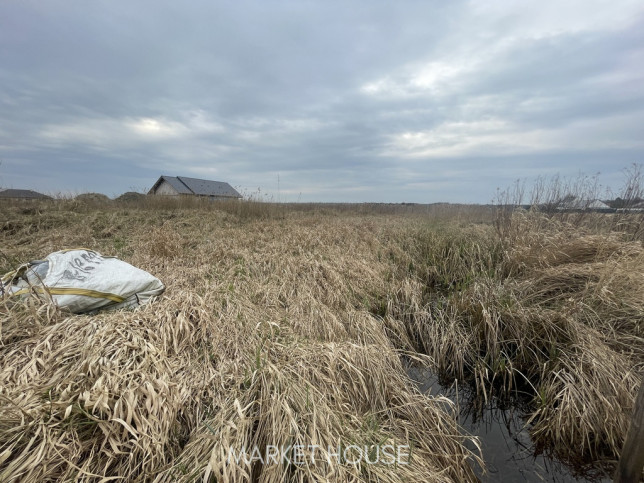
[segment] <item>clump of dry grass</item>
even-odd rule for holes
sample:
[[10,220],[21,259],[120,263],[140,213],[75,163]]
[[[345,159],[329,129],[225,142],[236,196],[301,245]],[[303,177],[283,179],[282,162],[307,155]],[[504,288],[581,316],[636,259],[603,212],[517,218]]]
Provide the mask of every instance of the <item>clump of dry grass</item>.
[[411,258],[416,265],[416,283],[405,281],[390,295],[386,321],[403,347],[411,347],[432,357],[435,368],[444,379],[460,378],[469,381],[484,401],[492,394],[505,395],[518,390],[532,399],[533,437],[538,445],[570,461],[614,462],[623,444],[636,390],[644,362],[644,251],[640,242],[633,242],[628,234],[598,231],[599,222],[578,226],[539,213],[515,212],[511,221],[513,229],[500,238],[492,227],[479,227],[417,235],[430,243],[418,242]]
[[36,297],[31,297],[24,300],[19,304],[14,304],[8,299],[0,300],[0,346],[9,344],[32,336],[36,334],[45,326],[49,325],[60,317],[60,309],[53,304],[43,304],[43,300]]
[[[133,311],[74,316],[49,306],[0,305],[0,481],[100,481],[116,477],[129,481],[234,481],[250,478],[260,481],[399,481],[403,479],[430,481],[474,481],[472,466],[482,463],[466,445],[471,439],[460,433],[449,401],[420,395],[405,374],[390,328],[372,309],[400,282],[398,264],[400,230],[414,225],[408,221],[348,215],[340,217],[298,212],[275,218],[248,218],[242,225],[226,211],[199,209],[149,211],[116,206],[79,215],[58,209],[27,215],[37,220],[40,229],[31,231],[18,211],[9,216],[16,231],[0,233],[12,259],[30,260],[66,246],[88,246],[106,254],[115,253],[164,280],[167,289],[162,299]],[[225,460],[226,450],[296,443],[326,445],[410,444],[413,455],[409,465],[359,464],[332,460],[313,465],[264,465]]]
[[173,258],[180,255],[183,251],[181,236],[171,227],[164,224],[163,226],[156,228],[152,228],[146,236],[149,237],[146,245],[149,251],[151,257],[160,259]]

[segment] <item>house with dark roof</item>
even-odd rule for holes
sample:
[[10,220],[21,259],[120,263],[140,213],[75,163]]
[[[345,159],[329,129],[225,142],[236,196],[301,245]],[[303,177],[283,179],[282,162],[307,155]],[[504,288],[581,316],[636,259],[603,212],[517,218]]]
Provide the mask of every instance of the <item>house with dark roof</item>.
[[48,196],[31,190],[21,189],[6,189],[4,190],[0,190],[0,199],[11,199],[34,200],[38,200],[53,199]]
[[556,211],[569,212],[579,212],[583,211],[602,212],[606,212],[608,213],[616,211],[600,200],[596,199],[584,199],[576,197],[572,195],[568,195],[559,202],[556,207]]
[[149,191],[148,194],[153,195],[180,196],[191,196],[206,197],[212,199],[238,199],[243,197],[231,186],[225,182],[208,180],[179,176],[174,177],[162,175],[156,182]]

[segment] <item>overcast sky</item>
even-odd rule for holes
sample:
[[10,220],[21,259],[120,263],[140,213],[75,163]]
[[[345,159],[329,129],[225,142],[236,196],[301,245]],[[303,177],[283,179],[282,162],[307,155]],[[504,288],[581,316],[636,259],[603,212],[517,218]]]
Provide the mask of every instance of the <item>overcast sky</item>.
[[640,0],[518,1],[230,1],[0,0],[0,186],[54,192],[101,192],[110,196],[151,187],[161,173],[226,181],[246,194],[260,193],[284,201],[490,202],[497,187],[504,188],[517,178],[601,173],[601,183],[617,187],[631,163],[644,163],[644,3]]

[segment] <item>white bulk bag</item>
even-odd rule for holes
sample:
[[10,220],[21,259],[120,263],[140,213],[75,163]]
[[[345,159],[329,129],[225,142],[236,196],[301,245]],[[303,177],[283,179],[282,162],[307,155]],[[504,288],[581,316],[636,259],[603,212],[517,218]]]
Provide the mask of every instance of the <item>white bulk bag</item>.
[[114,309],[135,307],[146,303],[153,297],[162,294],[166,287],[159,279],[144,271],[114,257],[104,257],[100,253],[86,249],[72,249],[51,253],[45,260],[32,262],[22,265],[18,269],[3,276],[0,285],[0,294],[7,296],[25,296],[33,292],[45,298],[51,298],[58,306],[66,308],[75,313],[83,313],[103,309]]

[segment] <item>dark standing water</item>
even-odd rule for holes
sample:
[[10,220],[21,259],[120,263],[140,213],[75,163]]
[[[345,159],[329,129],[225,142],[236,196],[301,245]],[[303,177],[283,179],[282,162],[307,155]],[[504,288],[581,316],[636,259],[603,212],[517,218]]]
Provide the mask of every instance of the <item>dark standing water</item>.
[[469,433],[479,438],[488,473],[484,475],[477,471],[477,476],[484,482],[554,482],[558,483],[577,482],[611,482],[609,475],[598,475],[591,478],[577,474],[573,469],[556,460],[543,455],[535,455],[535,449],[525,424],[524,415],[515,408],[500,407],[499,401],[493,398],[481,412],[473,411],[466,391],[462,390],[457,391],[455,387],[448,388],[441,386],[436,375],[426,368],[411,366],[407,372],[411,379],[417,382],[419,389],[422,393],[435,396],[442,395],[452,400],[459,409],[459,424]]

